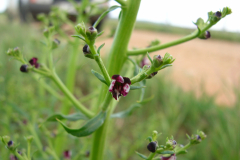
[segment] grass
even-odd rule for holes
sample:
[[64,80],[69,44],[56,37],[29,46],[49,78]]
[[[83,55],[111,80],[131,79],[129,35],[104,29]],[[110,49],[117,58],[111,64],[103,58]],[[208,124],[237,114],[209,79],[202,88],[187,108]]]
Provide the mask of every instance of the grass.
[[[232,107],[219,107],[214,102],[214,97],[208,97],[205,93],[198,99],[190,92],[184,92],[172,82],[166,81],[167,74],[159,73],[157,76],[147,82],[146,98],[155,95],[154,99],[146,104],[141,108],[134,111],[132,116],[124,119],[113,119],[109,129],[108,144],[105,155],[106,160],[139,160],[139,158],[135,153],[135,151],[141,152],[147,155],[149,153],[146,148],[148,143],[146,139],[154,129],[163,133],[159,138],[159,142],[164,143],[166,137],[173,135],[179,144],[187,144],[187,139],[185,135],[195,133],[197,129],[203,130],[208,135],[207,139],[200,144],[190,149],[188,154],[179,156],[177,160],[208,160],[231,159],[235,160],[240,159],[240,127],[239,123],[240,109],[239,101]],[[42,143],[43,148],[47,146],[46,137],[48,134],[36,126],[47,116],[59,111],[61,102],[50,94],[40,86],[38,82],[41,78],[37,80],[33,79],[30,74],[19,73],[19,68],[21,64],[10,59],[5,54],[8,48],[18,46],[22,49],[27,60],[34,56],[41,58],[45,51],[40,42],[43,38],[39,30],[28,25],[11,24],[1,22],[0,25],[0,67],[0,115],[1,119],[0,124],[0,136],[9,135],[16,142],[20,142],[20,149],[26,148],[26,142],[23,137],[34,134],[27,129],[29,124],[35,126],[35,131]],[[96,66],[93,64],[80,53],[75,95],[80,99],[86,95],[91,93],[99,87],[99,82],[90,72],[91,68],[96,70]],[[90,136],[85,139],[79,139],[66,135],[68,138],[68,143],[62,148],[72,150],[74,156],[80,151],[84,158],[84,153],[91,148]],[[55,64],[62,79],[64,79],[66,67],[65,62],[68,57],[68,48],[63,41],[61,48],[54,52],[55,60]],[[139,98],[139,91],[131,91],[128,96],[122,99],[117,107],[116,112],[121,111],[127,108]],[[9,153],[0,141],[0,159],[8,159]],[[57,127],[56,123],[51,123],[46,125],[50,132],[53,141],[57,136],[53,136]],[[33,150],[39,150],[36,138],[33,141]],[[37,151],[34,156],[36,160],[40,160],[40,151]],[[81,125],[82,122],[72,123],[72,127]],[[92,100],[83,103],[88,106],[91,106]],[[235,90],[239,98],[239,90]],[[28,121],[27,125],[23,124],[23,121]],[[51,83],[46,79],[49,84]]]
[[[155,23],[146,22],[142,21],[138,21],[135,26],[136,29],[141,30],[148,30],[158,32],[168,33],[173,34],[187,35],[193,32],[195,30],[193,29],[185,28],[168,25]],[[224,40],[229,41],[236,42],[240,42],[240,33],[229,32],[225,31],[218,31],[210,30],[211,32],[211,38],[214,39]],[[109,19],[105,25],[108,26],[112,26],[109,28],[115,28],[117,24],[117,20],[113,19]]]

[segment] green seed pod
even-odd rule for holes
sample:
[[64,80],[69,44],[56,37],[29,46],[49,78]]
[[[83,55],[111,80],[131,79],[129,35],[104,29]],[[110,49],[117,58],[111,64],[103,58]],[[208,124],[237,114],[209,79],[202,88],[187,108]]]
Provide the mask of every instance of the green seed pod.
[[84,23],[82,22],[83,23],[79,23],[79,24],[75,26],[75,29],[78,34],[80,34],[85,37],[86,35],[86,28]]

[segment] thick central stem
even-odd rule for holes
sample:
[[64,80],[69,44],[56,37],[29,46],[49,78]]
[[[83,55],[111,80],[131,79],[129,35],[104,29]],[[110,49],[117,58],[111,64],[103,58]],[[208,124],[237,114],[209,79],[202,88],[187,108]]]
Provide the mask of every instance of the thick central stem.
[[[112,46],[110,53],[109,60],[108,69],[109,75],[110,77],[115,74],[119,74],[127,57],[127,50],[131,35],[133,30],[137,15],[141,0],[129,0],[127,1],[126,2],[126,6],[122,7],[122,12],[119,24],[116,33]],[[92,147],[90,160],[103,160],[103,155],[104,151],[108,125],[109,124],[110,116],[114,110],[113,106],[109,106],[107,117],[104,123],[94,134],[93,142]],[[110,95],[106,93],[108,92],[107,87],[105,87],[102,91],[101,95],[99,98],[99,102],[103,102],[102,101],[105,97],[105,95],[110,96]]]

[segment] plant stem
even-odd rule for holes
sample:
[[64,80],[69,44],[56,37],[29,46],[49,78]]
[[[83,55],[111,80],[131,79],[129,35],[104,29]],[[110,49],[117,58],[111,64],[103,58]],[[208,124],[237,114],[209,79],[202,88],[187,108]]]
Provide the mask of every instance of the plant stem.
[[28,141],[28,148],[27,155],[29,160],[31,160],[31,142]]
[[126,6],[126,1],[122,0],[114,0],[122,6]]
[[183,147],[176,151],[176,155],[178,155],[180,152],[185,150],[191,146],[191,143],[190,142]]
[[194,31],[193,33],[177,40],[167,43],[158,45],[143,49],[135,50],[131,50],[126,53],[130,56],[135,56],[143,54],[146,54],[148,52],[152,52],[164,49],[170,47],[183,43],[196,38],[202,33],[203,33],[215,24],[209,24],[206,27],[201,30],[201,32],[199,32],[199,30]]
[[156,51],[163,49],[176,45],[180,44],[193,39],[197,37],[198,35],[198,30],[196,30],[196,31],[189,35],[174,41],[167,43],[158,45],[143,49],[135,50],[131,50],[126,53],[130,56],[135,56],[143,54],[147,54],[145,53],[150,52],[148,53]]
[[94,116],[94,113],[93,113],[86,108],[85,107],[85,106],[78,101],[67,88],[60,79],[55,72],[53,72],[52,79],[55,83],[62,91],[75,106],[75,107],[88,117],[91,118]]
[[108,85],[109,84],[110,86],[111,80],[111,79],[105,66],[100,56],[97,52],[95,46],[94,48],[94,44],[89,44],[89,47],[91,51],[94,56],[94,58],[98,65]]
[[146,160],[152,160],[156,154],[156,152],[154,153],[150,153],[150,154]]
[[[137,15],[141,0],[129,0],[131,1],[126,1],[126,7],[122,7],[122,12],[120,20],[112,46],[110,53],[109,59],[108,72],[110,76],[115,74],[119,74],[123,66],[123,65],[127,58],[127,54],[126,54],[128,46],[129,41],[133,30]],[[103,160],[103,154],[105,146],[105,143],[107,135],[107,130],[111,114],[115,108],[111,106],[107,111],[107,115],[106,119],[104,123],[94,134],[93,143],[92,147],[90,160]],[[108,87],[104,87],[99,97],[99,101],[100,101],[106,97],[105,100],[110,99],[111,95],[112,94],[106,94],[109,92],[107,88]],[[103,109],[107,108],[104,105]],[[104,103],[105,104],[106,100]]]

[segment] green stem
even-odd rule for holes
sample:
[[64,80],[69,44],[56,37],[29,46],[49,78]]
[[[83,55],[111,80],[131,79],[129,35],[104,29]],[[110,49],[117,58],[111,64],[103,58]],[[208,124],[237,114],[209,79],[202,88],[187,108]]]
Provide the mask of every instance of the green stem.
[[156,152],[154,153],[150,153],[150,154],[146,160],[152,160],[156,154]]
[[91,51],[94,56],[94,58],[98,65],[104,77],[107,82],[107,84],[109,84],[110,86],[111,80],[111,79],[105,66],[100,56],[97,52],[95,46],[94,48],[94,44],[89,44],[89,47]]
[[[131,35],[133,30],[137,15],[141,0],[129,0],[131,1],[126,1],[126,7],[122,7],[122,12],[120,20],[119,25],[117,28],[116,34],[110,52],[108,70],[109,75],[119,74],[123,66],[123,65],[127,58],[127,54],[126,54]],[[115,107],[111,106],[108,110],[106,119],[104,123],[94,134],[93,143],[92,147],[90,160],[103,160],[103,152],[104,152],[107,130],[110,118],[111,115]],[[107,88],[107,87],[103,88],[102,92],[99,97],[99,101],[100,101],[106,97],[105,100],[104,104],[103,109],[107,108],[106,102],[111,98],[111,94],[106,94],[109,93],[109,92]]]
[[150,53],[151,52],[157,51],[163,49],[176,45],[180,44],[193,39],[197,37],[198,37],[198,31],[195,31],[195,32],[189,35],[174,41],[164,44],[156,45],[157,46],[152,46],[148,48],[136,50],[131,50],[126,53],[130,56],[134,56],[138,55],[145,54],[148,52]]
[[29,160],[31,160],[31,142],[28,141],[28,148],[27,155]]
[[184,151],[191,146],[191,143],[190,142],[183,147],[176,151],[176,155],[177,155],[181,152]]
[[86,108],[85,107],[85,106],[78,101],[67,88],[60,79],[55,72],[53,72],[52,79],[55,83],[61,90],[65,95],[75,106],[75,107],[88,117],[91,118],[94,116],[94,113],[93,113]]
[[131,50],[126,53],[130,56],[135,56],[143,54],[147,54],[145,53],[150,52],[148,53],[157,51],[173,46],[183,43],[196,38],[202,33],[204,32],[214,25],[215,24],[209,24],[200,32],[197,30],[195,31],[191,34],[177,40],[167,43],[158,45],[143,49],[135,50]]
[[17,151],[16,149],[13,153],[19,160],[28,160],[24,158],[17,152]]

